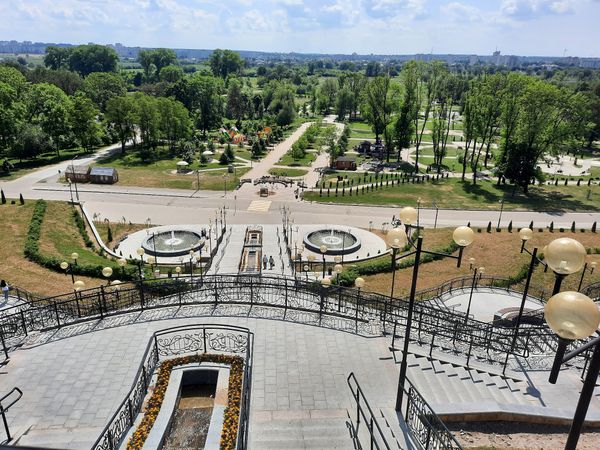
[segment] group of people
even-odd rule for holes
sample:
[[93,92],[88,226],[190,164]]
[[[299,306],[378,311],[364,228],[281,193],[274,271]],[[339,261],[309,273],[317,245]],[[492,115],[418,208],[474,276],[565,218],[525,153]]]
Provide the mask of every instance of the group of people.
[[269,265],[269,270],[273,270],[275,266],[275,261],[272,255],[268,257],[267,256],[265,253],[262,258],[263,267],[263,271],[267,269],[267,265]]

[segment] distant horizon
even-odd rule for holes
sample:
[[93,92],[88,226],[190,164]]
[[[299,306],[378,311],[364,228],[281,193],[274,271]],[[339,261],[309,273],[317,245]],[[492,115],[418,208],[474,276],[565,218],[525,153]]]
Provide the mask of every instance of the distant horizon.
[[[72,46],[92,44],[107,46],[115,46],[119,44],[126,48],[136,48],[145,49],[166,48],[177,50],[208,51],[213,51],[217,49],[228,49],[238,52],[280,54],[285,55],[290,54],[324,56],[351,56],[356,54],[358,56],[373,56],[388,57],[426,55],[473,56],[491,57],[496,49],[489,53],[446,52],[440,52],[392,53],[378,53],[372,52],[368,53],[350,52],[335,52],[321,53],[304,51],[279,51],[260,49],[246,49],[223,47],[225,46],[211,48],[207,47],[163,46],[133,45],[124,42],[95,42],[91,41],[83,42],[62,42],[46,40],[12,39],[8,39],[0,38],[0,42],[13,42],[22,43],[29,42],[33,44],[56,45],[68,45]],[[586,56],[566,54],[567,55],[539,54],[528,54],[506,53],[499,49],[501,56],[512,56],[528,58],[547,58],[564,59],[569,58],[600,59],[600,56]]]
[[227,48],[270,53],[392,55],[434,54],[447,55],[491,55],[496,48],[504,55],[565,57],[600,58],[600,27],[596,24],[600,13],[600,0],[306,0],[132,0],[125,2],[114,0],[14,0],[10,2],[0,2],[0,39],[80,44],[91,42],[120,42],[131,47],[197,49]]

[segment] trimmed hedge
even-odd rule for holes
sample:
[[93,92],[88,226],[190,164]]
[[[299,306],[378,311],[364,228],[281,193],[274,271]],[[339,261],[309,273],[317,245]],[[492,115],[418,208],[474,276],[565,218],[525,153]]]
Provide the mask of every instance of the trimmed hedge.
[[93,248],[94,245],[89,236],[85,227],[85,223],[82,217],[76,209],[72,209],[72,216],[74,220],[80,234],[87,248]]
[[[24,256],[31,261],[55,272],[64,273],[64,270],[60,268],[60,264],[64,259],[51,256],[46,256],[40,252],[39,243],[42,224],[46,213],[47,203],[45,200],[38,200],[35,204],[24,248]],[[107,266],[112,268],[115,274],[118,274],[119,278],[124,281],[137,279],[137,273],[135,267],[125,267],[125,272],[116,264],[107,261],[105,265],[84,265],[82,264],[72,265],[73,274],[78,275],[97,278],[104,278],[102,274],[102,269]],[[84,220],[75,212],[79,219]]]
[[[373,274],[392,272],[390,258],[384,256],[367,262],[357,264],[343,271],[339,276],[339,284],[343,286],[353,286],[356,278],[363,275],[375,275]],[[458,250],[459,246],[453,240],[450,244],[443,248],[433,250],[436,252],[449,254]],[[443,259],[443,256],[423,253],[420,262],[422,264],[438,260]],[[412,267],[414,264],[414,258],[408,258],[396,263],[396,270]]]

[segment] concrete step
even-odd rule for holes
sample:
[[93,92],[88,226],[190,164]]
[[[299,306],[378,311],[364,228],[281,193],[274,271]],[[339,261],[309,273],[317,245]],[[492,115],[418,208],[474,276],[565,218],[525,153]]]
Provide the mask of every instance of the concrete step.
[[34,447],[62,449],[79,449],[90,448],[97,439],[102,431],[102,428],[77,428],[39,429],[31,428],[23,434],[10,443],[12,445]]
[[258,449],[344,449],[353,450],[354,446],[347,413],[330,418],[320,417],[306,418],[307,412],[301,412],[297,415],[304,418],[276,419],[277,412],[273,411],[273,419],[269,420],[256,419],[251,422],[250,445],[253,450]]

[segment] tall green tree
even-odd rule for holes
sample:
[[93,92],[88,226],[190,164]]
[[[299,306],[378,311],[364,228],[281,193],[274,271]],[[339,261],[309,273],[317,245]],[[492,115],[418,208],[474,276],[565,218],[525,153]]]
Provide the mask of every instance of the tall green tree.
[[244,61],[237,52],[230,50],[215,49],[209,57],[209,63],[214,76],[226,79],[229,75],[238,73],[244,67]]
[[126,150],[126,144],[131,139],[135,144],[136,108],[134,99],[128,96],[112,97],[107,101],[105,119],[109,125],[118,135],[121,146],[122,153],[124,154]]
[[[391,87],[391,78],[387,75],[381,75],[370,79],[365,88],[365,102],[363,106],[364,114],[366,119],[376,136],[376,141],[379,141],[381,135],[383,134],[391,120],[391,116],[393,111],[395,99],[395,92]],[[387,149],[387,159],[389,162],[389,154],[391,149]]]
[[99,45],[92,44],[73,47],[69,58],[69,69],[78,73],[84,77],[94,72],[115,72],[117,67],[118,60],[118,56],[115,50],[109,47]]
[[84,93],[78,92],[72,99],[72,105],[70,122],[73,134],[78,144],[87,151],[91,151],[93,147],[99,143],[102,131],[98,119],[99,111],[94,102],[87,97]]
[[53,70],[57,70],[67,68],[69,67],[69,59],[72,52],[72,47],[64,47],[50,46],[46,48],[46,53],[44,59],[44,65],[49,68]]
[[188,111],[183,104],[175,100],[168,98],[156,98],[158,112],[160,119],[159,129],[161,137],[168,142],[170,148],[174,149],[178,141],[187,139],[190,136],[191,122]]
[[100,72],[96,72],[88,75],[85,79],[83,85],[83,90],[86,94],[97,106],[101,111],[105,111],[108,101],[112,98],[122,96],[126,94],[126,86],[124,81],[120,74]]

